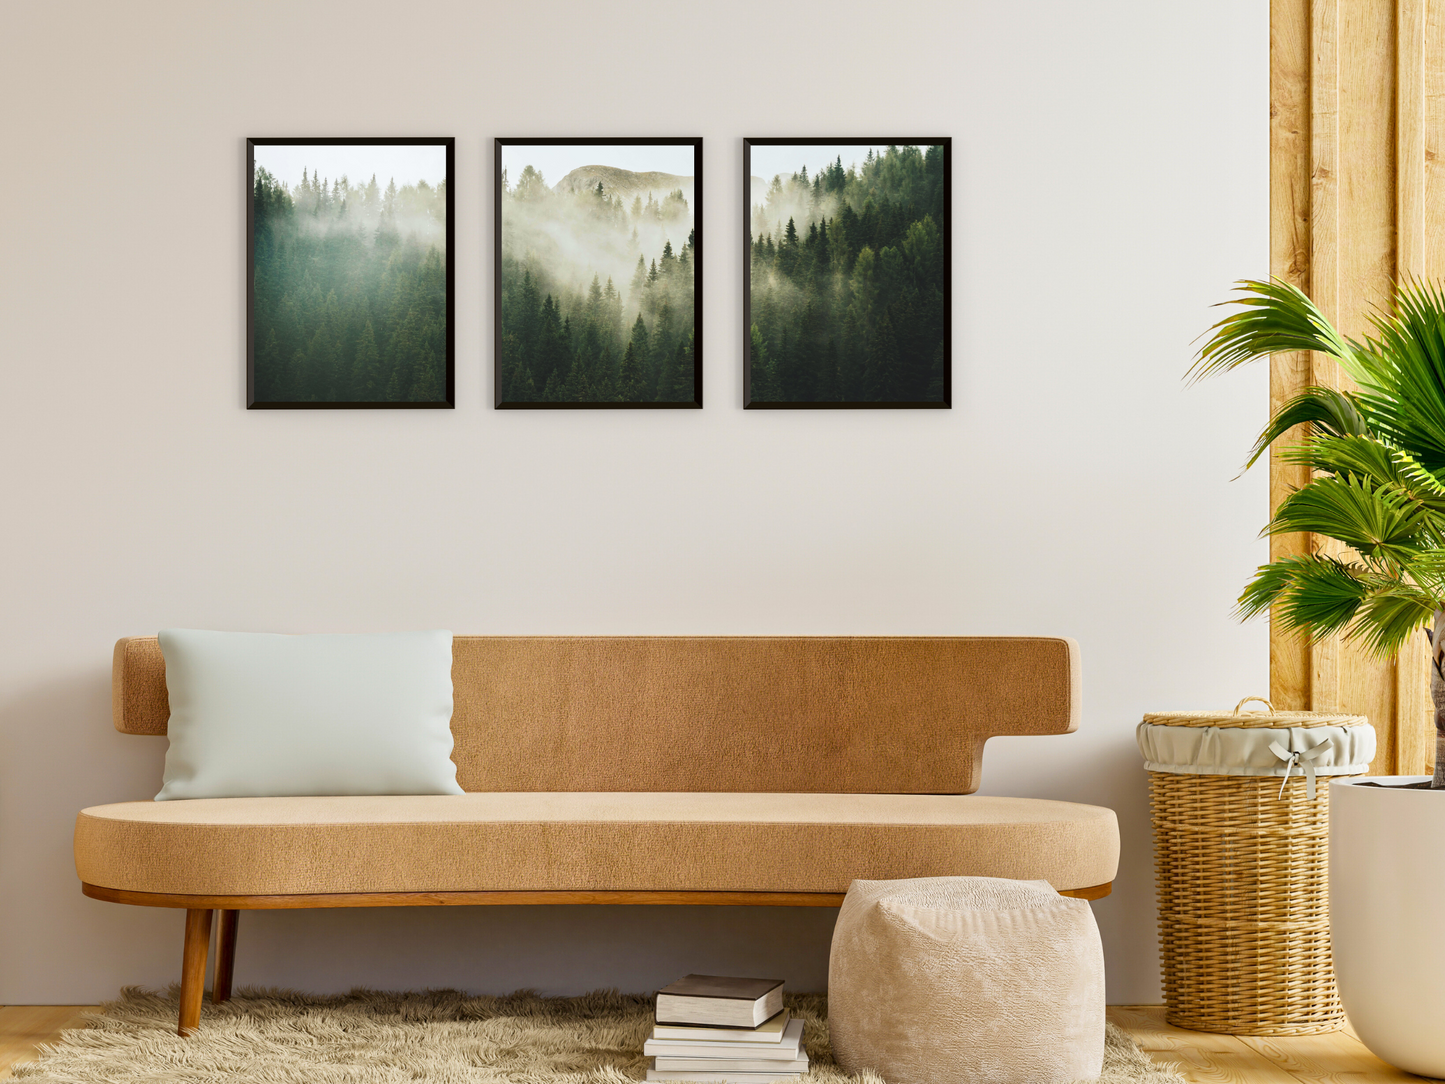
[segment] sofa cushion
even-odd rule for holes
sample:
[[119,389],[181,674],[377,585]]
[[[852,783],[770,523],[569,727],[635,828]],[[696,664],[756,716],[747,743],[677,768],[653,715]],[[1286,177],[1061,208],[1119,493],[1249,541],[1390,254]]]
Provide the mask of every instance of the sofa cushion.
[[207,799],[112,804],[83,809],[76,822],[75,855],[80,880],[102,887],[140,892],[227,895],[508,890],[845,892],[852,880],[965,875],[1045,880],[1061,891],[1107,883],[1116,875],[1119,846],[1115,814],[1105,808],[1048,800],[977,796],[848,794],[485,792],[451,796],[357,796]]
[[376,634],[289,635],[172,629],[160,632],[159,641],[165,657],[170,715],[163,787],[156,800],[292,795],[461,794],[452,754],[452,635],[445,630]]

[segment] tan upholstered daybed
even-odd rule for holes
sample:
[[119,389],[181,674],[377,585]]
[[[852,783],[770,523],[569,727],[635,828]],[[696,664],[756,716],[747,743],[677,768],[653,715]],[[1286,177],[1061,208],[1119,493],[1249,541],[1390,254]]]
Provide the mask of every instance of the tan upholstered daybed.
[[[956,875],[1043,879],[1065,894],[1091,899],[1108,894],[1120,850],[1115,815],[1109,809],[1055,801],[975,796],[984,741],[992,735],[1065,734],[1078,727],[1078,645],[1060,638],[456,637],[453,644],[454,758],[464,795],[200,799],[118,803],[80,812],[74,851],[83,891],[98,900],[186,909],[180,1033],[199,1022],[212,913],[221,911],[213,997],[229,998],[238,910],[268,908],[554,903],[839,906],[851,880]],[[122,639],[115,647],[113,721],[124,733],[164,735],[169,713],[163,660],[155,637]]]

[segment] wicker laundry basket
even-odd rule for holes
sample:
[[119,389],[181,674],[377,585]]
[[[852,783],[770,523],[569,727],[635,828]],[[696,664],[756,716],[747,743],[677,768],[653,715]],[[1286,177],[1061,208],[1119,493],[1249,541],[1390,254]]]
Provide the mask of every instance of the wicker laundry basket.
[[[1374,752],[1374,734],[1364,717],[1310,712],[1242,712],[1245,701],[1231,713],[1184,712],[1145,715],[1139,734],[1149,770],[1156,865],[1160,945],[1168,1023],[1195,1030],[1250,1035],[1295,1035],[1335,1030],[1345,1019],[1334,983],[1328,913],[1328,780],[1317,786],[1315,775],[1361,774]],[[1164,770],[1149,755],[1172,742],[1192,751]],[[1241,741],[1254,750],[1253,768],[1227,763]],[[1158,730],[1163,728],[1215,728],[1192,733]]]

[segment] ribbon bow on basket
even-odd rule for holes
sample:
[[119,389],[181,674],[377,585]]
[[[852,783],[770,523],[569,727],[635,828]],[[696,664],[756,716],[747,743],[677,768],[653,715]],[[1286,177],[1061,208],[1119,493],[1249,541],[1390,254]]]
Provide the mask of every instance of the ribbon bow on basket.
[[1306,779],[1308,799],[1312,801],[1316,798],[1316,772],[1314,761],[1330,748],[1330,741],[1325,741],[1308,750],[1296,751],[1288,750],[1278,742],[1271,743],[1270,750],[1280,759],[1286,762],[1286,769],[1278,797],[1282,798],[1291,773],[1297,767],[1301,769]]

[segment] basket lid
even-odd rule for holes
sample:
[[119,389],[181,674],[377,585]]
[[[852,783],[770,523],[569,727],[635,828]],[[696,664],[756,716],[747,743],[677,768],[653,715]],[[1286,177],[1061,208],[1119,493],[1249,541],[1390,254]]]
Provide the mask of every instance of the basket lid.
[[[1149,713],[1142,716],[1145,723],[1170,726],[1239,728],[1275,728],[1364,725],[1368,723],[1367,717],[1336,712],[1292,711],[1276,711],[1269,701],[1261,697],[1248,697],[1238,703],[1232,712],[1214,712],[1198,711]],[[1253,710],[1245,711],[1243,707],[1252,701],[1265,704],[1266,711]]]

